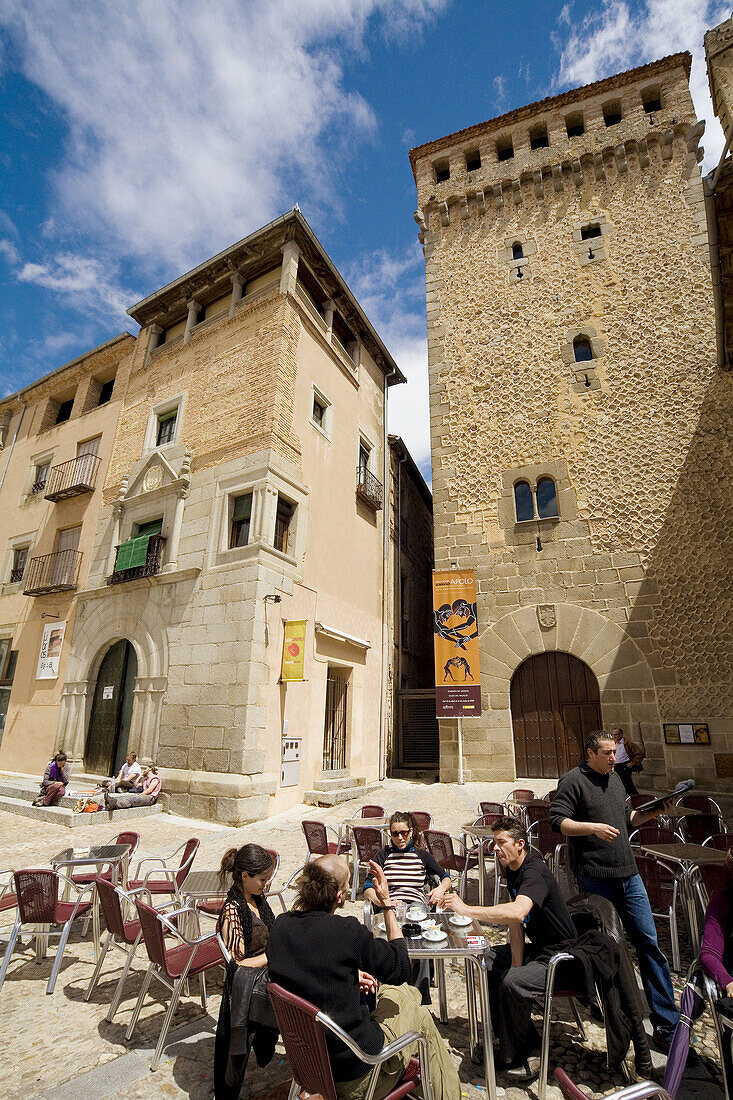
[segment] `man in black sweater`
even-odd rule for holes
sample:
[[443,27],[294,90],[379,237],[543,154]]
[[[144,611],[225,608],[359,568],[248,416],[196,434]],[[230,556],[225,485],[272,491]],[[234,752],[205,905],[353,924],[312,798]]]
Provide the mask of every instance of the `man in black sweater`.
[[508,1078],[514,1082],[528,1082],[538,1075],[540,1060],[534,1052],[540,1046],[540,1038],[531,1020],[532,1003],[544,993],[548,963],[534,957],[550,947],[576,938],[576,931],[556,879],[540,856],[528,850],[526,830],[519,820],[512,818],[500,818],[492,826],[497,859],[505,871],[510,902],[489,907],[469,906],[456,894],[447,894],[441,904],[459,914],[496,925],[508,925],[510,943],[487,949],[486,956],[489,980],[492,986],[490,1001],[493,1026],[499,1040],[500,1058]]
[[[434,1100],[460,1100],[460,1081],[430,1012],[421,1005],[419,992],[411,985],[412,967],[382,868],[371,863],[373,889],[384,912],[387,940],[378,939],[354,917],[336,917],[335,912],[349,897],[350,870],[345,860],[336,856],[324,856],[307,864],[301,873],[293,911],[278,916],[269,934],[266,947],[270,980],[313,1003],[350,1034],[363,1050],[372,1055],[409,1030],[418,1031],[427,1038]],[[339,1100],[363,1100],[372,1071],[333,1035],[327,1032],[327,1043]],[[373,1100],[380,1100],[400,1082],[412,1054],[409,1047],[383,1063]],[[361,994],[377,992],[377,1006],[371,1014]]]
[[551,805],[550,820],[553,829],[569,838],[570,860],[581,892],[599,895],[610,900],[618,912],[637,953],[643,986],[648,1000],[656,1045],[662,1050],[667,1051],[679,1017],[668,962],[658,945],[656,928],[646,890],[639,874],[629,840],[629,829],[638,827],[656,817],[656,813],[630,812],[626,800],[626,792],[621,779],[614,771],[616,744],[612,735],[602,730],[596,730],[585,741],[586,762],[568,772],[559,782],[557,792]]

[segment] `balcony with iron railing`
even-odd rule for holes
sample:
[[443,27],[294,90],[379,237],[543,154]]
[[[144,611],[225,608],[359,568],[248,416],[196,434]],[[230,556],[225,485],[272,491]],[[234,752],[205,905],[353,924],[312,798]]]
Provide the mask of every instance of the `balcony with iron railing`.
[[357,479],[356,494],[359,499],[376,511],[382,508],[382,496],[383,488],[381,482],[363,465],[357,466]]
[[[117,546],[114,572],[107,579],[107,585],[113,585],[123,583],[141,578],[150,577],[159,573],[163,564],[163,553],[167,539],[161,535],[152,535],[147,538],[144,561],[138,564],[125,565],[125,552],[131,543],[121,544]],[[136,562],[134,555],[130,560]],[[139,540],[129,540],[133,542]]]
[[71,548],[42,556],[31,558],[26,570],[25,585],[23,591],[25,595],[41,595],[46,593],[76,590],[82,553]]
[[100,460],[95,454],[85,454],[52,468],[48,476],[45,498],[54,502],[69,497],[94,491]]

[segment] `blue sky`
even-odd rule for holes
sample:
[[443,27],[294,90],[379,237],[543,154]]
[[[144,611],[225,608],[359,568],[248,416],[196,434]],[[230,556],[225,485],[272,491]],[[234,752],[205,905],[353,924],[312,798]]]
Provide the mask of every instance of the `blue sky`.
[[400,432],[428,477],[429,462],[423,261],[412,216],[416,202],[407,149],[529,102],[685,48],[694,52],[691,84],[698,115],[708,120],[705,169],[715,165],[723,144],[709,101],[702,50],[702,31],[728,16],[730,6],[717,0],[512,0],[207,0],[197,5],[169,0],[83,0],[0,0],[0,116],[5,121],[0,149],[0,393],[9,393],[123,330],[136,331],[124,310],[131,304],[298,202],[410,381],[392,392],[390,430]]

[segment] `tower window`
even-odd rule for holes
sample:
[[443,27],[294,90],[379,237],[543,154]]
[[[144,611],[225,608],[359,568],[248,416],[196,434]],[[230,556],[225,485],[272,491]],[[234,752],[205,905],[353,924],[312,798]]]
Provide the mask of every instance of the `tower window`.
[[662,107],[660,90],[657,86],[652,88],[644,89],[641,94],[642,102],[645,113],[650,114],[661,112]]
[[582,227],[581,228],[581,240],[587,240],[602,237],[602,231],[599,225],[587,225]]
[[523,248],[521,243],[517,241],[512,244],[512,258],[516,260],[524,258],[524,253]]
[[585,132],[584,117],[582,112],[577,112],[567,116],[565,121],[567,136],[570,138],[578,136],[582,136]]
[[525,481],[519,481],[514,486],[514,497],[516,518],[517,522],[522,522],[534,519],[534,503],[532,490],[530,484]]
[[602,109],[605,125],[608,127],[619,124],[622,120],[622,109],[619,101],[615,101],[603,105]]
[[434,165],[435,182],[440,183],[446,181],[450,178],[450,169],[448,160],[436,161]]
[[174,441],[178,410],[175,409],[158,417],[156,440],[156,446],[163,446]]
[[574,358],[576,362],[588,362],[594,359],[590,341],[586,336],[577,336],[573,342],[573,346]]
[[497,161],[508,161],[514,157],[514,150],[512,138],[509,136],[497,139]]
[[283,498],[278,496],[275,527],[274,542],[274,548],[286,554],[288,548],[288,544],[292,519],[295,511],[295,506]]
[[101,384],[98,401],[98,406],[104,405],[110,401],[112,396],[115,380],[114,378],[113,378]]
[[558,511],[557,496],[555,483],[552,478],[544,477],[538,480],[536,490],[537,513],[539,518],[558,518],[559,514]]
[[466,161],[466,170],[469,172],[475,171],[481,168],[481,158],[478,150],[474,150],[466,153],[465,157]]
[[73,398],[68,400],[60,402],[57,413],[55,423],[60,424],[69,420],[71,416],[74,401]]
[[533,128],[530,132],[530,145],[532,150],[549,147],[549,140],[547,128],[545,125]]
[[249,540],[253,497],[252,492],[241,496],[234,497],[232,501],[232,507],[229,544],[230,549],[244,546],[248,544]]

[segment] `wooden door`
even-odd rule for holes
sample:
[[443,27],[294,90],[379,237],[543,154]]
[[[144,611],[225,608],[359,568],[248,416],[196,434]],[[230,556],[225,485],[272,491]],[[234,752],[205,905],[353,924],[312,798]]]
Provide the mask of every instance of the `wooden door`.
[[88,730],[85,753],[85,768],[91,772],[111,776],[116,774],[124,761],[127,752],[132,710],[134,684],[137,670],[137,659],[134,649],[128,641],[122,640],[111,647],[104,656],[98,673]]
[[583,759],[583,742],[585,735],[602,725],[598,685],[590,668],[578,659],[564,653],[550,652],[529,658],[516,671],[511,684],[511,707],[517,776],[532,778],[558,778]]

